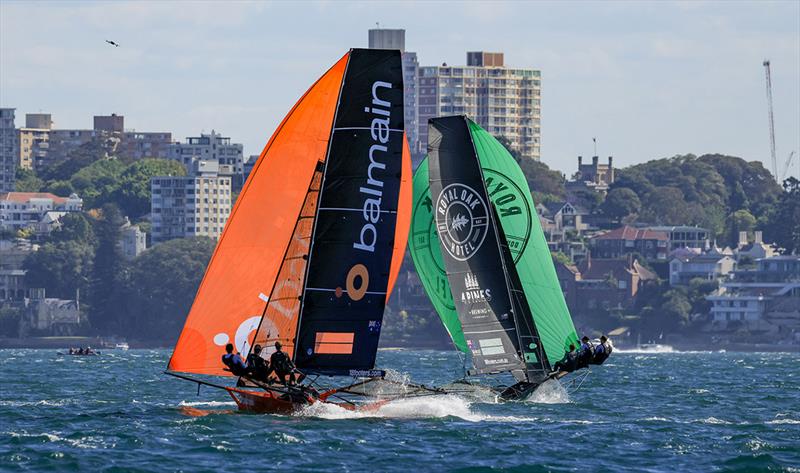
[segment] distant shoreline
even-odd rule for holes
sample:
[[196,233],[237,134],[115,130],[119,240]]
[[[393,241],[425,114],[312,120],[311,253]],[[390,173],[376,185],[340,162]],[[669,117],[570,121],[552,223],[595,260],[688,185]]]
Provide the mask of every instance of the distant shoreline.
[[[97,349],[112,349],[115,344],[114,340],[101,337],[33,337],[21,339],[0,338],[0,349],[66,349],[72,347],[83,347],[90,346]],[[671,344],[674,353],[687,352],[712,352],[777,353],[800,353],[800,345],[748,344],[736,343],[705,346],[698,344]],[[379,351],[422,350],[451,351],[452,347],[427,344],[421,346],[388,344],[379,346]],[[170,349],[173,345],[156,342],[135,342],[130,342],[131,349]],[[635,346],[618,346],[619,352],[632,352],[646,354],[654,354],[665,353],[656,351],[652,352],[637,350]]]

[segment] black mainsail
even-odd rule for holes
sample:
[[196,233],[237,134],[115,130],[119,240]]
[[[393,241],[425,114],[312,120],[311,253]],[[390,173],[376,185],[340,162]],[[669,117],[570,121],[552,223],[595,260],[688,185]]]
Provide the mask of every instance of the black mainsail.
[[401,64],[398,51],[354,49],[351,53],[343,81],[324,170],[301,304],[294,357],[296,365],[305,372],[332,375],[360,374],[373,368],[379,339],[395,240],[395,228],[399,203],[403,147],[403,85]]
[[472,358],[475,373],[479,374],[509,371],[519,373],[524,371],[525,365],[520,355],[519,337],[514,319],[513,306],[506,281],[501,249],[498,244],[496,223],[491,211],[483,177],[464,117],[447,117],[429,120],[429,175],[436,227],[440,238],[447,274],[456,308]]

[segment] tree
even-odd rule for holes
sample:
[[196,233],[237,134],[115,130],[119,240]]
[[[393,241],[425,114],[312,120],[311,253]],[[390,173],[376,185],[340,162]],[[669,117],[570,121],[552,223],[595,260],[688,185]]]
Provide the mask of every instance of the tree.
[[495,138],[504,146],[519,165],[528,182],[528,184],[536,202],[541,202],[559,200],[563,199],[566,194],[564,183],[566,178],[558,171],[552,170],[543,162],[528,158],[523,157],[519,151],[511,145],[511,141],[506,136],[496,136]]
[[124,271],[125,261],[122,256],[118,243],[120,239],[120,228],[124,221],[123,217],[118,207],[114,204],[105,204],[102,208],[99,219],[95,223],[95,232],[98,242],[94,260],[90,290],[90,306],[89,317],[93,327],[102,332],[108,332],[117,327],[119,320],[119,283]]
[[769,216],[766,231],[767,237],[781,247],[786,254],[790,254],[794,252],[800,252],[800,180],[790,177],[784,181],[783,185],[784,191],[779,200],[773,213]]
[[618,221],[630,215],[638,213],[641,209],[641,202],[635,192],[629,188],[623,187],[618,187],[610,190],[605,200],[601,206],[601,210],[609,217]]
[[15,190],[18,192],[39,192],[44,185],[43,179],[38,178],[32,170],[19,167],[16,169],[15,182]]
[[215,246],[214,240],[204,237],[184,239],[175,239],[159,244],[148,250],[135,259],[124,282],[122,302],[116,306],[126,313],[121,324],[126,334],[142,339],[160,340],[172,342],[177,338]]
[[75,298],[78,290],[86,294],[94,256],[94,250],[91,245],[80,241],[64,240],[65,241],[48,242],[41,246],[38,251],[30,253],[22,264],[26,272],[25,276],[26,286],[35,288],[44,287],[48,296],[69,299]]
[[21,310],[13,307],[0,307],[0,336],[3,337],[16,338],[20,336],[19,330],[20,322],[22,318]]
[[743,231],[748,233],[748,234],[754,230],[756,223],[756,219],[748,210],[741,209],[732,213],[728,218],[726,224],[727,244],[732,247],[736,246],[739,237],[739,233]]
[[145,159],[131,163],[121,174],[117,189],[113,192],[113,199],[127,215],[134,219],[150,212],[151,198],[150,180],[153,176],[184,176],[186,171],[183,165],[177,161],[158,159]]
[[56,180],[65,181],[70,179],[74,174],[98,160],[106,158],[113,153],[116,147],[116,141],[103,136],[97,136],[69,153],[66,160],[55,165],[47,168],[43,171],[41,177],[47,180]]
[[663,301],[660,308],[664,321],[663,328],[667,330],[674,330],[688,326],[690,322],[690,313],[692,307],[684,291],[677,289],[673,289],[663,293]]
[[100,159],[79,170],[72,175],[69,180],[72,187],[75,191],[84,201],[84,208],[98,208],[107,202],[111,201],[111,194],[115,191],[118,186],[118,182],[122,173],[125,168],[125,164],[114,158]]
[[644,196],[642,214],[643,218],[649,221],[665,225],[676,225],[685,224],[688,213],[688,209],[681,190],[675,187],[658,187]]
[[96,240],[92,226],[88,219],[82,213],[76,212],[70,212],[60,218],[60,226],[51,233],[48,240],[55,243],[62,242],[71,242],[84,243],[94,247],[96,244]]

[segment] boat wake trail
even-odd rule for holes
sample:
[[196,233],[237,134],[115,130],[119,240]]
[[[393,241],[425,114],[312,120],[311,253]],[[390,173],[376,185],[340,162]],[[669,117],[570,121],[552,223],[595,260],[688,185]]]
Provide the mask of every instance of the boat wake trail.
[[313,417],[332,420],[345,419],[380,418],[405,419],[426,419],[457,418],[471,422],[531,422],[537,419],[512,416],[498,416],[481,413],[472,408],[472,403],[458,396],[450,395],[435,395],[390,401],[374,410],[353,411],[328,403],[316,403],[305,408],[295,415],[306,417]]

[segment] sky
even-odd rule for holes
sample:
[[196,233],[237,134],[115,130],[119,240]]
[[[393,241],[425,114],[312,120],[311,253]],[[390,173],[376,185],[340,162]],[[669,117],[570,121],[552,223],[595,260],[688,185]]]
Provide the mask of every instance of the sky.
[[[769,135],[763,59],[771,59],[779,175],[791,150],[800,153],[800,1],[749,2],[743,1],[648,2],[644,1],[482,2],[379,2],[143,1],[45,2],[0,0],[0,106],[17,108],[17,126],[24,126],[24,113],[50,112],[57,128],[92,128],[92,115],[124,114],[126,127],[142,131],[171,131],[175,140],[215,130],[243,144],[245,155],[259,154],[278,123],[307,88],[351,47],[367,47],[367,30],[376,26],[406,29],[406,50],[417,52],[421,65],[465,65],[467,50],[504,51],[507,66],[542,70],[542,161],[570,175],[577,170],[577,155],[592,156],[592,138],[597,137],[597,153],[603,158],[613,154],[615,168],[679,154],[723,153],[763,162],[770,168]],[[800,157],[796,154],[790,174],[800,177]],[[121,44],[118,49],[104,42],[107,38]]]

